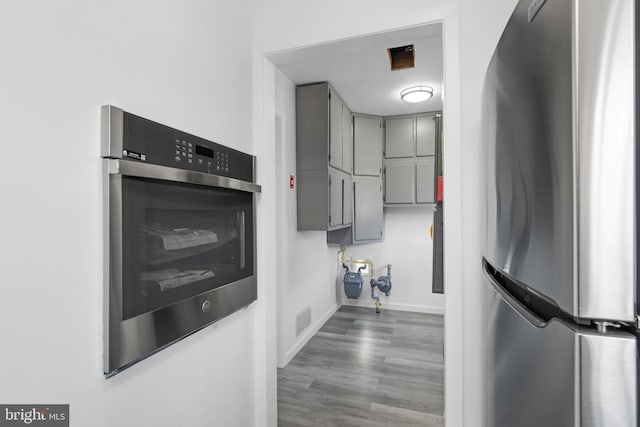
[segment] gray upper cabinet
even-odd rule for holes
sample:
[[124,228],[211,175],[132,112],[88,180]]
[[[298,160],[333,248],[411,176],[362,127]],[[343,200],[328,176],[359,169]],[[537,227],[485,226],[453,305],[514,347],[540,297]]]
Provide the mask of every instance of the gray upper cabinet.
[[329,110],[329,90],[327,84],[300,86],[296,88],[296,167],[298,171],[320,170],[327,169],[329,158]]
[[352,176],[346,173],[343,173],[342,181],[343,183],[343,224],[346,225],[352,224],[353,220],[353,183]]
[[351,225],[353,216],[353,185],[351,175],[345,173],[334,169],[329,169],[329,229],[343,228],[346,226]]
[[420,160],[416,165],[416,203],[434,203],[435,201],[434,193],[435,187],[435,157],[428,157],[423,160]]
[[440,112],[434,112],[390,117],[385,118],[386,133],[384,166],[385,196],[385,206],[404,206],[435,203],[434,191],[435,173],[435,158],[436,146],[439,140],[440,118]]
[[352,223],[352,184],[351,175],[353,155],[351,113],[337,93],[326,83],[297,86],[296,91],[296,165],[298,182],[297,191],[298,230],[334,230],[347,227]]
[[343,102],[342,107],[342,170],[350,174],[353,172],[353,117],[352,113],[347,106]]
[[387,163],[385,167],[385,187],[384,202],[387,204],[411,204],[415,203],[415,168],[413,163]]
[[330,123],[329,154],[329,164],[335,168],[342,169],[343,153],[343,103],[339,96],[331,89],[329,90],[330,106]]
[[353,146],[354,157],[353,159],[354,167],[353,174],[360,176],[381,176],[382,168],[383,132],[382,131],[382,118],[372,116],[354,115],[353,122],[353,133],[354,131]]
[[354,216],[353,237],[354,243],[364,243],[382,240],[384,224],[383,219],[383,203],[382,184],[379,178],[368,178],[356,177],[354,180]]
[[427,115],[416,116],[416,156],[431,156],[435,155],[436,127],[436,114],[431,114]]
[[340,173],[340,172],[330,169],[329,172],[329,228],[342,226],[343,222],[343,190],[344,182]]
[[330,226],[331,222],[338,220],[338,217],[332,217],[330,222],[331,214],[330,211],[331,207],[336,208],[335,204],[330,204],[330,195],[334,197],[334,200],[338,200],[334,194],[331,194],[331,190],[329,182],[329,172],[326,168],[325,170],[297,171],[297,226],[298,230],[327,230]]
[[414,117],[400,117],[396,118],[389,118],[385,120],[385,158],[391,158],[411,157],[414,155],[415,137],[415,121]]

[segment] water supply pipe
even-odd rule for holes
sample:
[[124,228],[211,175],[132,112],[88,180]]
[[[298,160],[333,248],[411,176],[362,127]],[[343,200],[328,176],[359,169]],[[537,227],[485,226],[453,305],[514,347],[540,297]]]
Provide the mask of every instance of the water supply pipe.
[[375,274],[373,261],[366,259],[347,259],[346,256],[346,248],[342,248],[341,253],[341,264],[343,265],[348,262],[354,264],[365,264],[370,266],[370,274],[373,278]]
[[382,304],[380,301],[378,296],[376,296],[374,292],[375,286],[372,285],[371,288],[371,298],[374,299],[375,299],[375,303],[374,303],[376,311],[376,313],[380,313],[380,308]]

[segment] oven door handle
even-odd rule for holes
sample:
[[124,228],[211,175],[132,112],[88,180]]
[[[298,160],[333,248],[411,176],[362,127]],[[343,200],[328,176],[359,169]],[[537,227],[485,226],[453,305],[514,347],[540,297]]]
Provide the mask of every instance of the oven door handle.
[[255,193],[261,193],[261,186],[253,183],[232,178],[193,171],[186,170],[119,159],[105,159],[108,165],[109,174],[118,174],[123,176],[127,176],[160,180],[222,188]]

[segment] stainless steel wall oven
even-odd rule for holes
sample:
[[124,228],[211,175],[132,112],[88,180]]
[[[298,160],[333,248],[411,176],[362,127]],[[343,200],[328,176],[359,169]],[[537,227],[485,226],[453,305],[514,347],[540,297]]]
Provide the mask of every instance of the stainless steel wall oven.
[[255,236],[255,194],[261,191],[254,178],[255,157],[126,112],[114,106],[102,106],[102,150],[104,174],[104,262],[104,374],[110,377],[134,363],[249,304],[256,299]]

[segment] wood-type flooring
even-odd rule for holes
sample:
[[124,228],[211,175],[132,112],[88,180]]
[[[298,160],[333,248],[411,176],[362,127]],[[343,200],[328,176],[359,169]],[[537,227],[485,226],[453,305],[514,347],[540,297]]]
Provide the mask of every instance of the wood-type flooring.
[[443,349],[444,339],[443,316],[381,309],[381,314],[375,314],[375,308],[342,306],[309,341],[286,367],[278,370],[278,425],[282,427],[305,426],[371,426],[380,427],[421,426],[428,427],[444,425],[444,372]]

